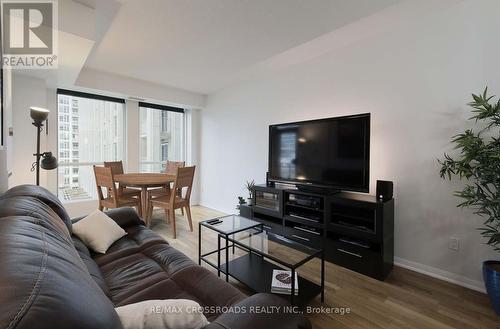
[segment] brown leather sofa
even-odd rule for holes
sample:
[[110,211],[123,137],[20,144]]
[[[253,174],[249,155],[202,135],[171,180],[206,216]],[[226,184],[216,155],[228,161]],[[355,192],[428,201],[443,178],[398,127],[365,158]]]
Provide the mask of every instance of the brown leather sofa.
[[[185,298],[195,300],[201,305],[210,307],[206,314],[210,322],[205,329],[266,329],[307,329],[312,327],[303,316],[289,313],[269,314],[251,312],[252,307],[287,306],[285,299],[268,294],[258,294],[248,297],[206,269],[195,264],[186,256],[172,247],[163,239],[145,226],[134,210],[125,208],[107,212],[128,234],[113,244],[105,255],[94,254],[72,233],[72,222],[57,197],[46,190],[36,186],[24,185],[13,188],[0,197],[0,328],[80,329],[121,328],[121,324],[114,307],[151,299],[168,299]],[[245,313],[235,313],[237,309],[246,309]]]

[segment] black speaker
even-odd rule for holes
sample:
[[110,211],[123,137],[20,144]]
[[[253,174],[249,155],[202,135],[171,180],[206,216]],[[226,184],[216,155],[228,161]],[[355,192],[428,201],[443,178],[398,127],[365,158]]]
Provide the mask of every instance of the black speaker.
[[274,187],[275,185],[275,183],[271,181],[269,181],[269,172],[266,172],[266,186],[270,187]]
[[387,181],[377,180],[376,185],[376,195],[377,199],[387,201],[387,200],[391,200],[393,197],[393,182],[391,181]]

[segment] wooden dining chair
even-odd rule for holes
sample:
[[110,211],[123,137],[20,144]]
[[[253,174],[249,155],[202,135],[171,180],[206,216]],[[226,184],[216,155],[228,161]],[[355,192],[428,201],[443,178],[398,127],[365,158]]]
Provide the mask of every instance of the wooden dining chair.
[[[187,217],[191,232],[193,231],[193,227],[192,222],[190,206],[190,199],[194,177],[195,170],[195,166],[190,167],[177,168],[176,173],[176,177],[171,192],[167,195],[156,197],[151,196],[148,202],[148,212],[146,216],[147,218],[151,218],[153,209],[155,207],[163,208],[167,217],[172,224],[173,230],[173,238],[176,239],[176,233],[175,210],[184,208],[186,211]],[[184,197],[180,196],[177,191],[182,189],[186,187],[186,193]]]
[[[113,170],[109,167],[94,166],[94,171],[99,202],[99,210],[123,207],[125,206],[136,207],[140,217],[142,215],[141,198],[118,193],[115,182],[113,178]],[[106,195],[102,192],[106,190]]]
[[[175,175],[177,171],[177,168],[181,168],[185,167],[185,161],[173,161],[167,160],[165,169],[165,173]],[[153,197],[158,197],[164,195],[169,195],[170,193],[170,186],[164,186],[166,187],[155,189],[153,189],[147,192]],[[182,197],[182,188],[177,191],[179,197]],[[184,215],[184,211],[182,207],[181,210],[181,214]]]
[[[117,189],[118,194],[123,195],[136,197],[140,198],[141,196],[141,190],[131,188],[127,188],[127,187],[120,184],[118,184],[118,191]],[[108,162],[104,161],[104,167],[111,168],[114,176],[115,175],[124,174],[123,163],[122,161],[116,161]]]
[[173,161],[167,160],[166,164],[166,168],[165,172],[168,174],[176,174],[177,170],[177,168],[181,168],[185,167],[185,161]]

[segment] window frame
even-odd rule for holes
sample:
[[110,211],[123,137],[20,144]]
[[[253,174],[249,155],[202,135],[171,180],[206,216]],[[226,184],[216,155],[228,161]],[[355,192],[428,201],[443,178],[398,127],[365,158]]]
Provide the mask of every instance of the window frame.
[[72,96],[76,97],[92,99],[112,102],[124,104],[126,103],[125,99],[108,96],[103,95],[99,94],[95,94],[64,89],[57,88],[57,96],[60,95]]

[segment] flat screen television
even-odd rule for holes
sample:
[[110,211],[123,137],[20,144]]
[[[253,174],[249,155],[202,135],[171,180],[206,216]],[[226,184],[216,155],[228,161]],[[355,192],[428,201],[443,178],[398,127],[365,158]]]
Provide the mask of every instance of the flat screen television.
[[356,115],[273,125],[269,126],[269,181],[296,184],[298,188],[306,188],[311,187],[332,190],[343,190],[363,192],[369,192],[370,117],[369,113]]

